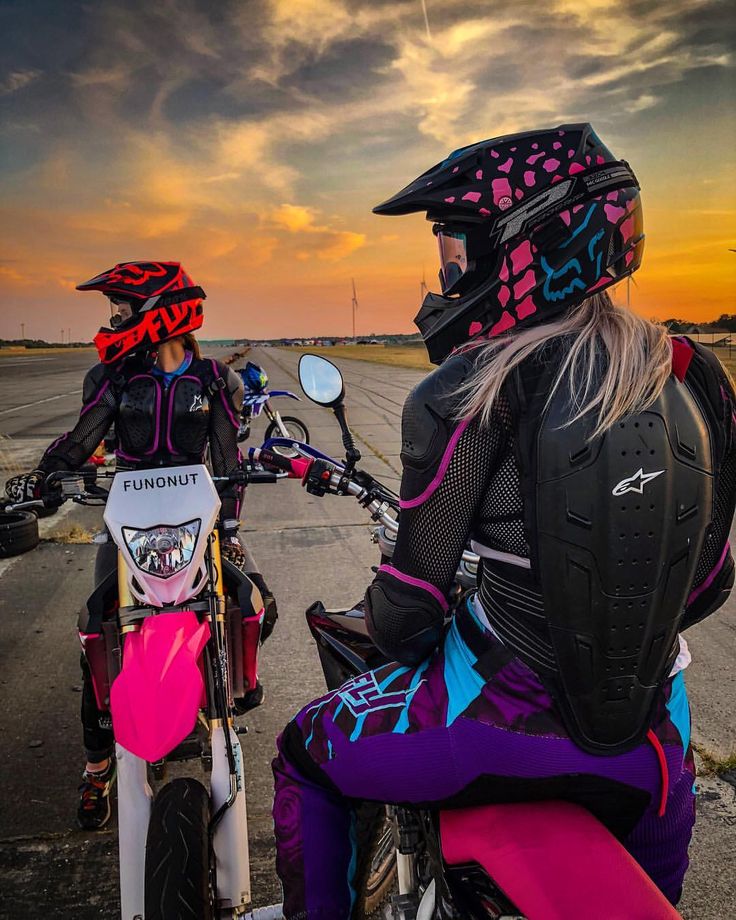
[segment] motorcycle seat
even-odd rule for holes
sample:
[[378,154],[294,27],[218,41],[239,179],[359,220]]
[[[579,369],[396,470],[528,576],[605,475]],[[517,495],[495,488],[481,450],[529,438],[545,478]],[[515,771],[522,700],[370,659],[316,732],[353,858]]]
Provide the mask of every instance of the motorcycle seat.
[[492,805],[440,812],[440,829],[443,857],[449,865],[479,864],[529,920],[657,920],[677,920],[680,915],[635,860],[610,832],[585,809],[577,805],[560,801]]

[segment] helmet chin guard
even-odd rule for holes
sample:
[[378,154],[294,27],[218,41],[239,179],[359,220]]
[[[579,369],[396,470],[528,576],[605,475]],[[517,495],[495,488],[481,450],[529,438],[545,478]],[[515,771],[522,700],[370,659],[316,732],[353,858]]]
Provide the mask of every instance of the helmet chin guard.
[[478,336],[493,337],[525,324],[544,322],[636,271],[642,260],[644,234],[638,182],[628,163],[616,159],[588,124],[578,124],[487,140],[458,150],[373,211],[390,216],[425,210],[439,241],[444,294],[428,293],[415,320],[433,363],[441,363],[453,349]]

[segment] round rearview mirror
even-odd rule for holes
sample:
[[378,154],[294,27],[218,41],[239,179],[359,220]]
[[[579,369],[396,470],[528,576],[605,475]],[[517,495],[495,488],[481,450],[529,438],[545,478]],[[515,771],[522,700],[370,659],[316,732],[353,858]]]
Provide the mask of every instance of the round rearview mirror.
[[300,384],[306,396],[317,404],[327,407],[334,407],[342,401],[344,394],[343,378],[339,369],[327,359],[313,354],[303,354],[299,360],[298,373]]

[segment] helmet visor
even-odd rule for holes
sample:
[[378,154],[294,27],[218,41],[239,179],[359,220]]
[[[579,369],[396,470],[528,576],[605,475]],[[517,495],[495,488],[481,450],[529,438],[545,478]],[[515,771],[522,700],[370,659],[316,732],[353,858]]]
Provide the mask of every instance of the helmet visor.
[[450,293],[457,283],[461,279],[468,269],[467,247],[467,234],[460,232],[452,232],[437,223],[432,229],[437,238],[440,262],[439,280],[443,294]]

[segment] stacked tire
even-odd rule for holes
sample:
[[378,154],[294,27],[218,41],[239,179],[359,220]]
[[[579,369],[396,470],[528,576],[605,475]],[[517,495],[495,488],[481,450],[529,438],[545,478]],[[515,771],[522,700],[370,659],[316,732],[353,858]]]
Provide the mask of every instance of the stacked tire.
[[38,516],[30,511],[16,511],[8,512],[0,509],[0,558],[9,558],[29,551],[35,548],[39,542]]

